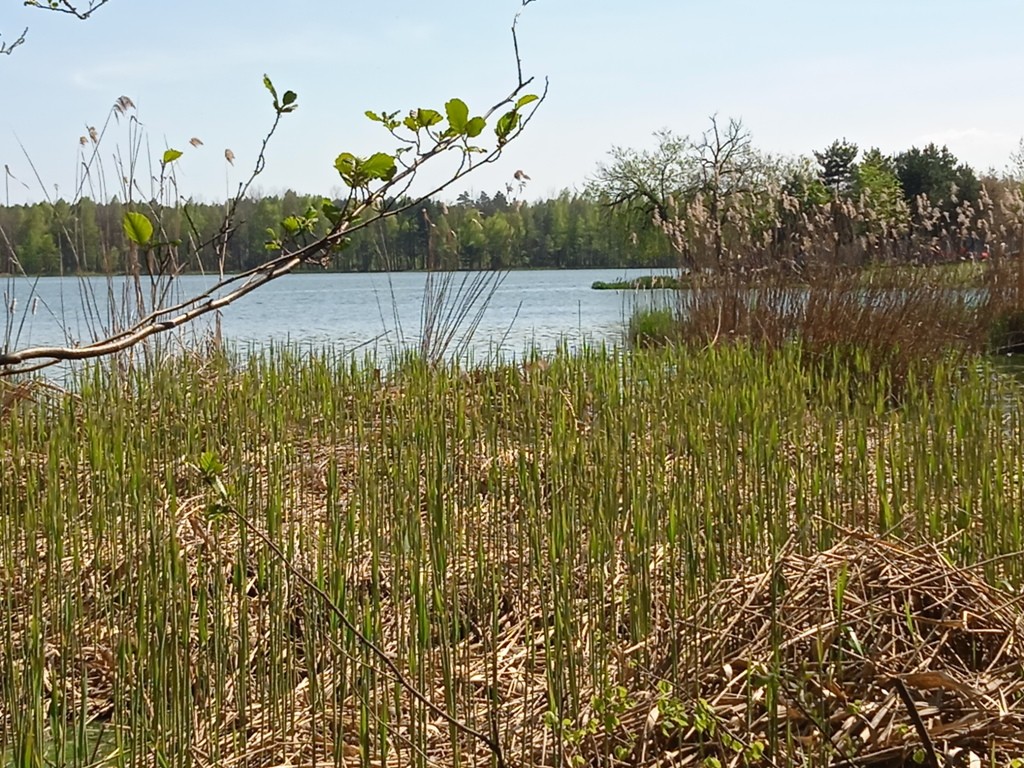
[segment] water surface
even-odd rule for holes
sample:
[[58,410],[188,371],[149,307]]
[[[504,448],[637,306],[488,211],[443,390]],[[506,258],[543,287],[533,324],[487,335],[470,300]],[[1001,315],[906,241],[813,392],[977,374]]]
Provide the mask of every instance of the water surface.
[[[239,347],[285,342],[309,348],[372,349],[384,354],[418,345],[422,331],[426,273],[322,274],[305,273],[286,276],[259,289],[223,310],[220,330],[225,341]],[[666,291],[592,291],[592,282],[626,279],[665,271],[617,270],[510,271],[487,302],[468,351],[478,361],[494,354],[517,355],[532,347],[550,351],[561,342],[576,348],[583,342],[619,344],[635,303],[666,301]],[[122,281],[112,287],[105,278],[51,278],[5,278],[0,280],[5,306],[15,311],[6,313],[12,348],[90,341],[96,331],[110,327],[106,320],[111,306],[121,306],[125,300]],[[178,279],[174,294],[181,298],[206,289],[215,281],[201,276],[186,276]],[[454,292],[466,273],[454,273],[451,288]],[[457,333],[450,348],[462,337]]]

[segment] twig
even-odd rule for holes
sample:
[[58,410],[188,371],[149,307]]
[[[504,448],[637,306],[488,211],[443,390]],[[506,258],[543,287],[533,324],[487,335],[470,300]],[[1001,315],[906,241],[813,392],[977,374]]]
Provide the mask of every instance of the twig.
[[10,55],[18,46],[22,45],[25,41],[28,30],[27,26],[19,36],[10,43],[0,43],[0,55]]
[[43,10],[72,15],[81,20],[86,20],[96,11],[103,6],[110,0],[90,0],[88,6],[85,10],[80,10],[79,6],[67,0],[60,0],[56,3],[52,2],[45,4],[37,0],[25,0],[25,5]]
[[902,679],[898,677],[892,677],[891,681],[895,687],[905,707],[909,717],[924,747],[926,753],[927,763],[932,768],[940,768],[940,764],[932,741],[926,727],[906,686]]

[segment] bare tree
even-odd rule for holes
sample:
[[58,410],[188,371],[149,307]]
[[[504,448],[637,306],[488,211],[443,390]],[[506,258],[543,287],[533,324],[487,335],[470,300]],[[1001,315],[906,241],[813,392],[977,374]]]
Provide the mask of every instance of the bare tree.
[[649,219],[655,215],[667,218],[670,198],[678,194],[692,183],[695,167],[692,155],[692,143],[688,137],[681,137],[668,130],[655,132],[656,146],[653,150],[638,150],[616,146],[609,152],[610,162],[599,164],[590,186],[592,191],[606,199],[609,206],[635,208]]
[[696,184],[690,187],[688,196],[701,195],[706,202],[713,229],[715,259],[718,267],[722,266],[724,253],[723,228],[732,203],[741,196],[750,194],[754,191],[757,178],[762,170],[760,156],[753,147],[751,134],[743,125],[741,120],[731,119],[725,129],[719,128],[717,116],[711,116],[711,126],[694,146],[695,162],[697,170]]
[[656,132],[657,146],[654,151],[639,151],[617,147],[612,149],[610,162],[599,166],[590,188],[612,206],[636,209],[656,227],[677,218],[683,208],[699,209],[713,231],[713,250],[716,263],[721,266],[726,251],[723,230],[734,206],[764,185],[772,163],[753,147],[751,136],[740,120],[730,119],[727,126],[721,127],[716,116],[711,116],[711,127],[696,141],[666,131]]

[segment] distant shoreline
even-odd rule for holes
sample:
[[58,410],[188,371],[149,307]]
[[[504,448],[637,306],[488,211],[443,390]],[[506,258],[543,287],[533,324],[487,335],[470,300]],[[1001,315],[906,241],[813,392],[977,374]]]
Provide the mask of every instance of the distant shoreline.
[[[624,267],[612,266],[560,267],[535,266],[502,268],[495,270],[488,269],[476,270],[467,269],[445,270],[433,270],[433,272],[453,272],[457,273],[472,272],[572,272],[599,271],[645,271],[653,273],[670,273],[674,274],[678,271],[676,267],[650,266],[628,266]],[[289,274],[313,274],[317,275],[334,274],[429,274],[432,270],[417,269],[401,270],[349,270],[327,269],[300,269]],[[0,272],[0,279],[76,278],[129,277],[127,273],[90,272],[63,274],[39,274],[21,275]],[[219,277],[218,273],[190,271],[180,273],[177,277]],[[223,272],[224,278],[236,276],[243,273],[236,271]],[[150,275],[141,275],[147,279]]]

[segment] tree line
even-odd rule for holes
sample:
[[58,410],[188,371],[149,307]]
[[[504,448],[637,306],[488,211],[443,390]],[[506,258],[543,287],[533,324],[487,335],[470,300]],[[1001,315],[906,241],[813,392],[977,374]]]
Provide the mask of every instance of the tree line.
[[[534,202],[514,201],[500,191],[492,195],[484,192],[474,198],[464,192],[454,203],[428,201],[354,234],[320,266],[337,271],[423,270],[430,268],[470,269],[670,266],[676,261],[669,244],[662,234],[649,228],[638,229],[629,212],[611,211],[594,196],[565,192],[552,199]],[[39,275],[103,273],[118,270],[131,246],[122,228],[126,207],[116,199],[101,204],[85,197],[74,204],[64,201],[0,207],[0,273]],[[288,192],[281,196],[251,197],[239,202],[232,230],[223,234],[224,209],[222,205],[191,203],[168,207],[150,204],[167,240],[172,243],[189,271],[211,270],[223,253],[225,269],[239,272],[256,266],[284,239],[320,237],[329,225],[317,218],[307,226],[307,213],[323,200]],[[406,201],[392,201],[397,208]]]
[[[552,199],[530,202],[516,199],[512,191],[461,195],[453,203],[430,199],[353,234],[319,262],[302,267],[349,271],[452,269],[682,267],[755,267],[778,262],[800,263],[815,258],[856,265],[886,260],[914,262],[1019,253],[1024,245],[1024,144],[1004,174],[979,174],[944,147],[931,144],[890,155],[841,139],[807,157],[774,157],[758,149],[740,120],[721,125],[712,117],[710,129],[696,139],[661,131],[652,150],[614,148],[581,192],[565,191]],[[246,271],[264,262],[268,252],[323,237],[330,225],[318,212],[325,199],[288,192],[280,196],[249,196],[239,201],[227,226],[223,205],[191,202],[142,205],[160,225],[163,250],[172,249],[185,271]],[[105,203],[88,199],[0,207],[0,273],[38,275],[121,272],[134,245],[124,230],[126,206],[115,197]],[[399,209],[409,202],[398,198],[385,204]]]
[[873,147],[864,152],[854,143],[842,138],[804,158],[775,157],[756,148],[749,131],[736,119],[722,125],[714,116],[708,129],[696,139],[666,131],[656,133],[654,149],[613,148],[608,162],[599,165],[590,192],[617,211],[630,213],[666,235],[684,268],[741,271],[784,265],[800,270],[813,261],[853,267],[876,263],[912,263],[1019,255],[1024,247],[1024,140],[1004,173],[979,174],[945,147],[931,144],[888,155]]

